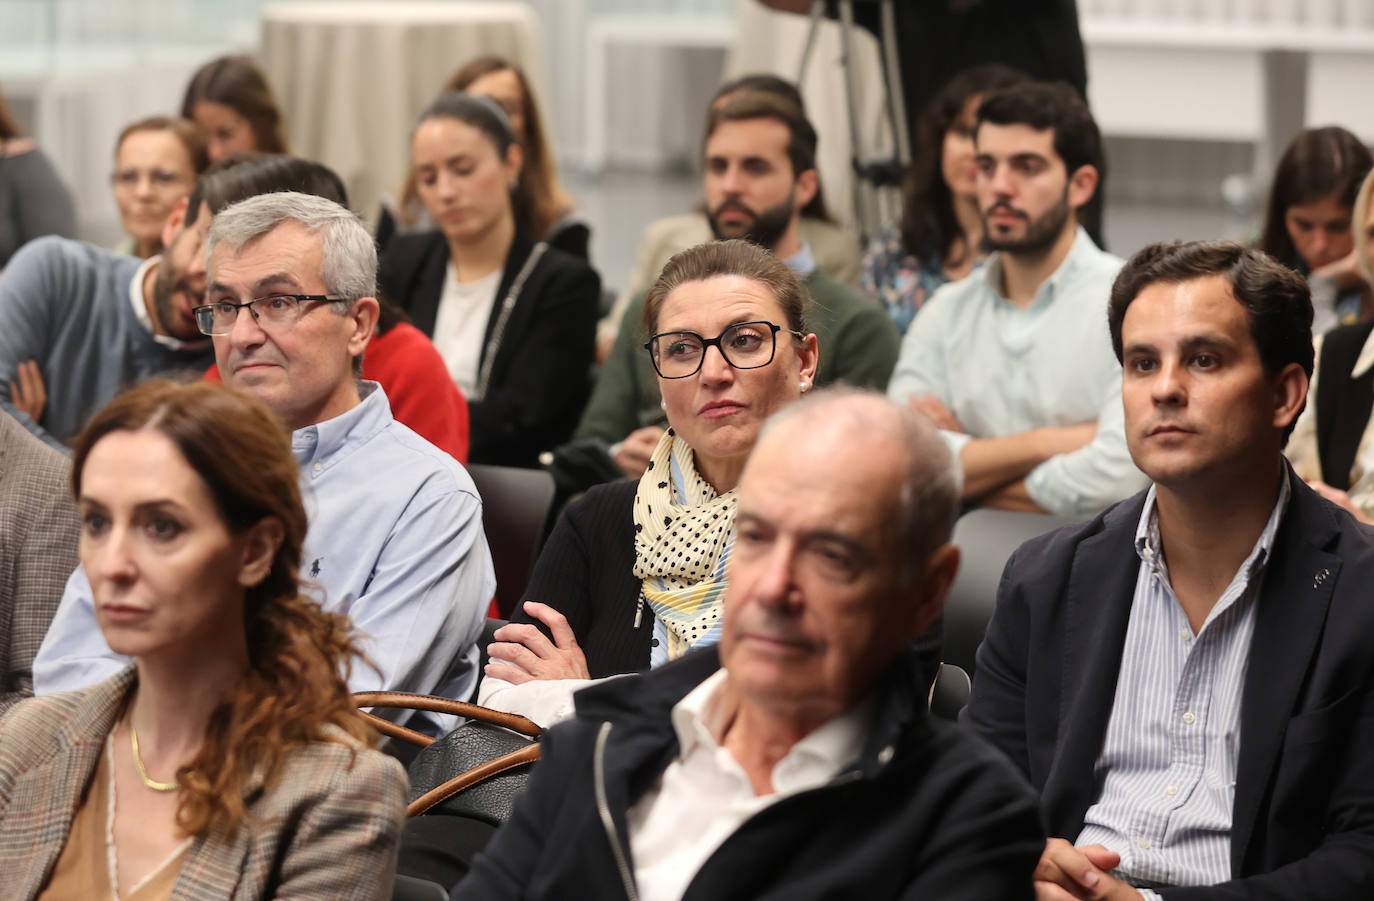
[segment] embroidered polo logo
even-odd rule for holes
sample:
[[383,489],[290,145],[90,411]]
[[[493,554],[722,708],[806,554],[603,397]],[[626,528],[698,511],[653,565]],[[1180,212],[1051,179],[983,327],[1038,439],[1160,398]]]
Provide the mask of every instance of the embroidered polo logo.
[[310,574],[311,578],[318,577],[320,570],[320,562],[321,558],[315,558],[311,563]]

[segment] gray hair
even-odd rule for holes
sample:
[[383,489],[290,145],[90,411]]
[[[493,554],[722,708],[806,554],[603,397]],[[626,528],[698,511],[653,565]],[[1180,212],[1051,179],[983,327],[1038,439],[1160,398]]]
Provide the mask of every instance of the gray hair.
[[332,201],[318,196],[295,192],[277,192],[255,196],[230,205],[214,216],[209,232],[206,249],[207,267],[218,244],[238,250],[288,221],[298,222],[313,234],[320,234],[322,252],[321,278],[327,293],[345,298],[350,304],[360,298],[376,296],[377,251],[374,241],[357,214]]
[[854,436],[885,436],[905,452],[905,477],[898,491],[901,508],[902,583],[908,584],[920,575],[933,552],[950,541],[961,504],[962,472],[944,439],[930,420],[907,406],[895,403],[877,391],[839,384],[816,390],[772,415],[761,430],[760,440],[786,421],[806,419],[841,427]]

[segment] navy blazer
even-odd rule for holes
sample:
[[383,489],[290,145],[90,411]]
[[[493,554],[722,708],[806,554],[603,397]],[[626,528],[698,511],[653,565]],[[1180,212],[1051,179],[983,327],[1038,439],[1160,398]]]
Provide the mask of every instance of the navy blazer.
[[[1374,533],[1311,490],[1289,470],[1293,493],[1276,538],[1259,597],[1243,696],[1231,839],[1232,881],[1215,886],[1167,889],[1160,894],[1177,899],[1374,899]],[[1023,544],[1008,561],[999,587],[996,609],[979,652],[971,699],[962,719],[1003,750],[1039,790],[1047,834],[1074,840],[1099,789],[1092,773],[1105,738],[1139,565],[1133,541],[1146,496],[1143,492],[1083,524],[1066,527]]]

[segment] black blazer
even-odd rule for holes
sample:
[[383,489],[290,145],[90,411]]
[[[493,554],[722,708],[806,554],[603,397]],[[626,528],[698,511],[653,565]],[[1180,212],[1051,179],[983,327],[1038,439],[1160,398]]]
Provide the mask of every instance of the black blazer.
[[[550,247],[525,282],[498,347],[484,399],[469,402],[471,439],[470,462],[533,467],[539,454],[568,440],[588,397],[600,287],[599,276],[583,261]],[[406,310],[415,326],[432,337],[450,254],[442,232],[395,236],[381,258],[379,276],[381,292]],[[512,244],[486,327],[479,366],[485,364],[487,346],[498,317],[496,313],[534,245],[522,234]]]
[[[1292,496],[1275,541],[1259,598],[1243,695],[1231,841],[1232,881],[1211,887],[1165,889],[1163,896],[1181,899],[1374,899],[1374,533],[1317,495],[1289,471]],[[961,719],[1005,751],[1039,791],[1048,835],[1074,840],[1097,793],[1093,772],[1112,706],[1139,563],[1133,539],[1144,504],[1144,493],[1114,506],[1086,524],[1070,526],[1023,544],[1009,559],[999,587],[996,610],[978,654],[971,699]]]

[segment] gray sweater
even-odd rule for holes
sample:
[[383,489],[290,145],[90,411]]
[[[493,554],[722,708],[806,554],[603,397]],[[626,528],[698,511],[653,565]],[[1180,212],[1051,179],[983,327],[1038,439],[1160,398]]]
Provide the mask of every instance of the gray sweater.
[[4,141],[0,139],[0,269],[4,269],[17,249],[29,240],[45,235],[54,234],[71,237],[76,234],[76,217],[73,199],[48,158],[38,148],[11,155],[5,152]]
[[[0,406],[41,439],[60,449],[79,432],[89,416],[111,399],[124,386],[154,376],[187,369],[200,376],[214,358],[209,344],[190,350],[175,350],[156,341],[134,312],[130,294],[132,280],[142,261],[80,242],[49,236],[27,244],[16,253],[0,276]],[[49,400],[38,424],[11,403],[10,383],[16,380],[17,364],[32,359],[38,362]]]

